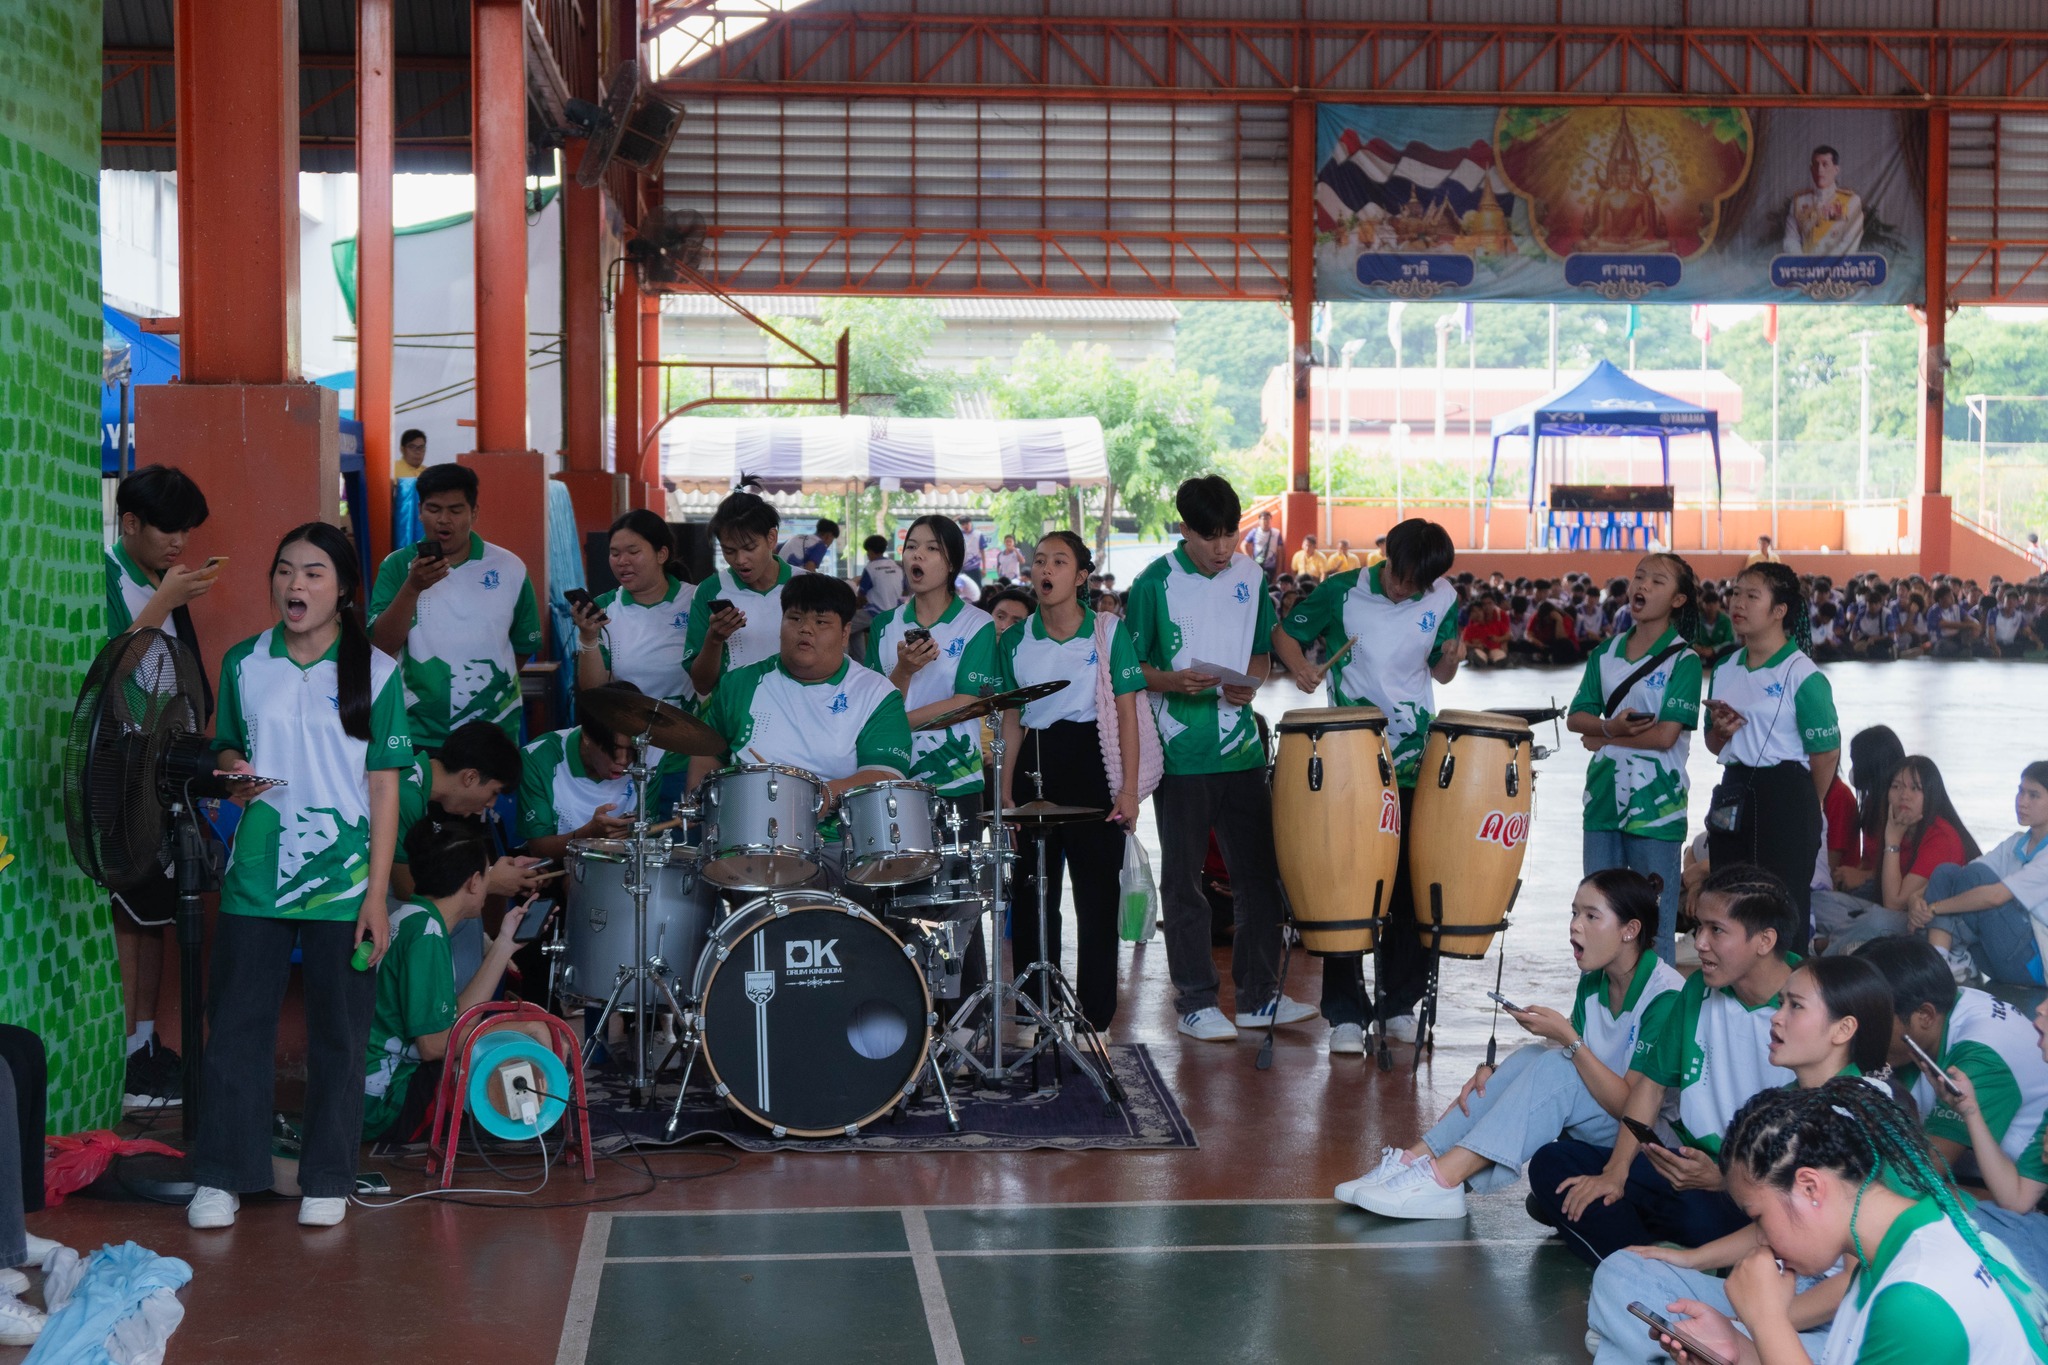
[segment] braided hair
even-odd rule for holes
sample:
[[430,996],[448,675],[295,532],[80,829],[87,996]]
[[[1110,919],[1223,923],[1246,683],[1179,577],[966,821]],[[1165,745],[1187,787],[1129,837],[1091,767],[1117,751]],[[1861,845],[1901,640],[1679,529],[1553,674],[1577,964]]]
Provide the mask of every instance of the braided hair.
[[[2042,1324],[2048,1321],[2048,1303],[2033,1284],[1987,1248],[1917,1123],[1890,1097],[1862,1078],[1838,1077],[1813,1090],[1770,1088],[1749,1099],[1736,1113],[1719,1154],[1724,1173],[1740,1169],[1755,1183],[1781,1192],[1790,1191],[1799,1168],[1826,1170],[1859,1185],[1857,1200],[1881,1177],[1911,1196],[1934,1201],[2015,1310],[2037,1355],[2048,1355]],[[1867,1267],[1872,1249],[1862,1246],[1851,1212],[1851,1252]]]
[[1812,627],[1810,606],[1797,574],[1788,565],[1766,561],[1747,566],[1738,577],[1757,577],[1769,588],[1774,604],[1787,608],[1784,623],[1785,634],[1805,653],[1812,654]]

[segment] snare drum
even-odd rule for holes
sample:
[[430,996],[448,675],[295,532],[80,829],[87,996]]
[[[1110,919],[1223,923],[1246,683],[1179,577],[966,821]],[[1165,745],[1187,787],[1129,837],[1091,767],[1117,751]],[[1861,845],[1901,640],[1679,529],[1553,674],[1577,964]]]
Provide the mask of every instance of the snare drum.
[[772,894],[740,908],[717,927],[699,960],[692,987],[704,1053],[720,1097],[779,1136],[826,1137],[848,1135],[887,1113],[913,1091],[927,1055],[936,1018],[920,963],[897,935],[855,903],[820,890]]
[[934,816],[935,792],[927,783],[911,780],[885,780],[854,787],[842,794],[840,810],[844,841],[844,876],[847,882],[862,886],[900,886],[932,877],[941,865],[941,846]]
[[1501,713],[1450,710],[1436,714],[1431,724],[1418,774],[1409,847],[1409,874],[1423,947],[1436,947],[1440,926],[1444,957],[1483,959],[1513,904],[1526,848],[1533,782],[1531,728],[1526,721]]
[[1393,760],[1385,739],[1386,717],[1377,707],[1299,709],[1285,713],[1278,727],[1279,744],[1272,782],[1272,815],[1278,868],[1305,950],[1318,955],[1366,953],[1373,949],[1376,934],[1391,912],[1389,901],[1401,853],[1401,813]]
[[[626,888],[632,845],[625,840],[574,840],[567,845],[567,913],[563,922],[565,951],[561,990],[582,999],[602,1002],[610,995],[621,973],[635,964],[634,900]],[[689,970],[701,954],[714,918],[715,895],[698,884],[695,849],[654,844],[646,851],[643,872],[649,888],[644,951],[683,971]],[[631,1011],[633,1000],[623,996],[618,1008]]]
[[745,891],[770,891],[807,885],[820,871],[821,844],[817,827],[824,794],[822,781],[805,770],[777,765],[736,765],[716,771],[705,779],[700,795],[703,863],[701,875],[719,887]]

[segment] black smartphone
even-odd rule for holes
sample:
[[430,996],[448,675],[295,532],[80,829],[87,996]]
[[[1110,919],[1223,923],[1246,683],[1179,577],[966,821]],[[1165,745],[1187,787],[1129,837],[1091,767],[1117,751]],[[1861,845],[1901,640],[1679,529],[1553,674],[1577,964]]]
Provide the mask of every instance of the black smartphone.
[[1509,1012],[1522,1012],[1523,1008],[1507,999],[1504,995],[1488,990],[1487,996]]
[[1962,1091],[1932,1057],[1910,1036],[1906,1034],[1904,1041],[1919,1063],[1920,1067],[1940,1090],[1953,1098],[1961,1098]]
[[928,642],[932,639],[930,631],[921,627],[915,627],[906,631],[903,637],[903,642],[906,646],[922,642]]
[[1655,716],[1649,712],[1631,709],[1623,712],[1623,719],[1631,723],[1647,723],[1655,720]]
[[1670,1338],[1684,1348],[1687,1354],[1702,1365],[1732,1365],[1723,1356],[1701,1345],[1678,1325],[1640,1302],[1633,1302],[1628,1305],[1629,1311],[1647,1324],[1656,1332]]
[[588,610],[594,610],[595,606],[593,596],[585,588],[569,588],[564,590],[564,598],[572,608]]
[[724,599],[713,599],[708,606],[708,614],[715,617],[719,612],[733,608],[731,602]]
[[416,552],[417,557],[422,559],[437,560],[445,558],[445,552],[437,540],[429,538],[419,542]]
[[521,944],[530,943],[538,937],[555,910],[556,902],[551,898],[535,898],[528,907],[514,932],[514,942]]
[[1619,1121],[1643,1146],[1664,1148],[1666,1144],[1661,1140],[1653,1128],[1632,1117],[1624,1116]]

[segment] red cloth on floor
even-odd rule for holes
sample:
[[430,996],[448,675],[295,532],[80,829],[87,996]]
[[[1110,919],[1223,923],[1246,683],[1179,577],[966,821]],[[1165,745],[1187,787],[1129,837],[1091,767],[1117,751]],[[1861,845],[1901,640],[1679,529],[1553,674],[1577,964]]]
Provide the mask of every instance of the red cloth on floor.
[[124,1139],[109,1130],[93,1130],[75,1135],[48,1137],[45,1144],[48,1154],[45,1167],[46,1204],[51,1208],[61,1204],[66,1196],[91,1184],[104,1172],[115,1157],[148,1154],[181,1157],[183,1153],[162,1143],[147,1139]]

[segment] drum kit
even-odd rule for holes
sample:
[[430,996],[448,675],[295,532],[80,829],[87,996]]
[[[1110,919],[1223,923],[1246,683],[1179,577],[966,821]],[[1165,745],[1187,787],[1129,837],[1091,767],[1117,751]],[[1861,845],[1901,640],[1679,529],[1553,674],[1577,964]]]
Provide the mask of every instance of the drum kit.
[[[1087,1024],[1057,963],[1024,963],[1014,982],[996,974],[959,1004],[969,945],[983,917],[992,919],[992,950],[998,957],[1017,837],[1071,819],[1105,819],[1106,812],[1034,803],[1002,809],[1004,746],[996,726],[993,812],[985,817],[942,799],[924,782],[891,779],[854,787],[833,800],[824,778],[796,767],[756,762],[731,764],[712,773],[659,824],[649,822],[650,749],[691,756],[719,756],[726,744],[711,728],[672,705],[634,694],[592,689],[578,694],[584,711],[630,741],[636,806],[626,838],[572,841],[568,853],[567,912],[548,947],[560,995],[601,1009],[586,1038],[588,1062],[617,1014],[630,1016],[630,1105],[651,1106],[654,1079],[672,1056],[682,1056],[681,1081],[666,1131],[674,1139],[695,1065],[701,1057],[718,1098],[779,1136],[849,1136],[894,1110],[929,1078],[957,1131],[949,1073],[1000,1088],[1050,1054],[1057,1086],[1063,1057],[1113,1105],[1123,1101],[1104,1042]],[[935,730],[1015,708],[1067,685],[1064,681],[983,696],[919,727]],[[649,1029],[659,1007],[674,1021],[673,1037],[650,1070]],[[1005,1023],[1028,1024],[1036,1035],[1023,1045],[1005,1042]],[[1044,882],[1044,843],[1035,873]]]

